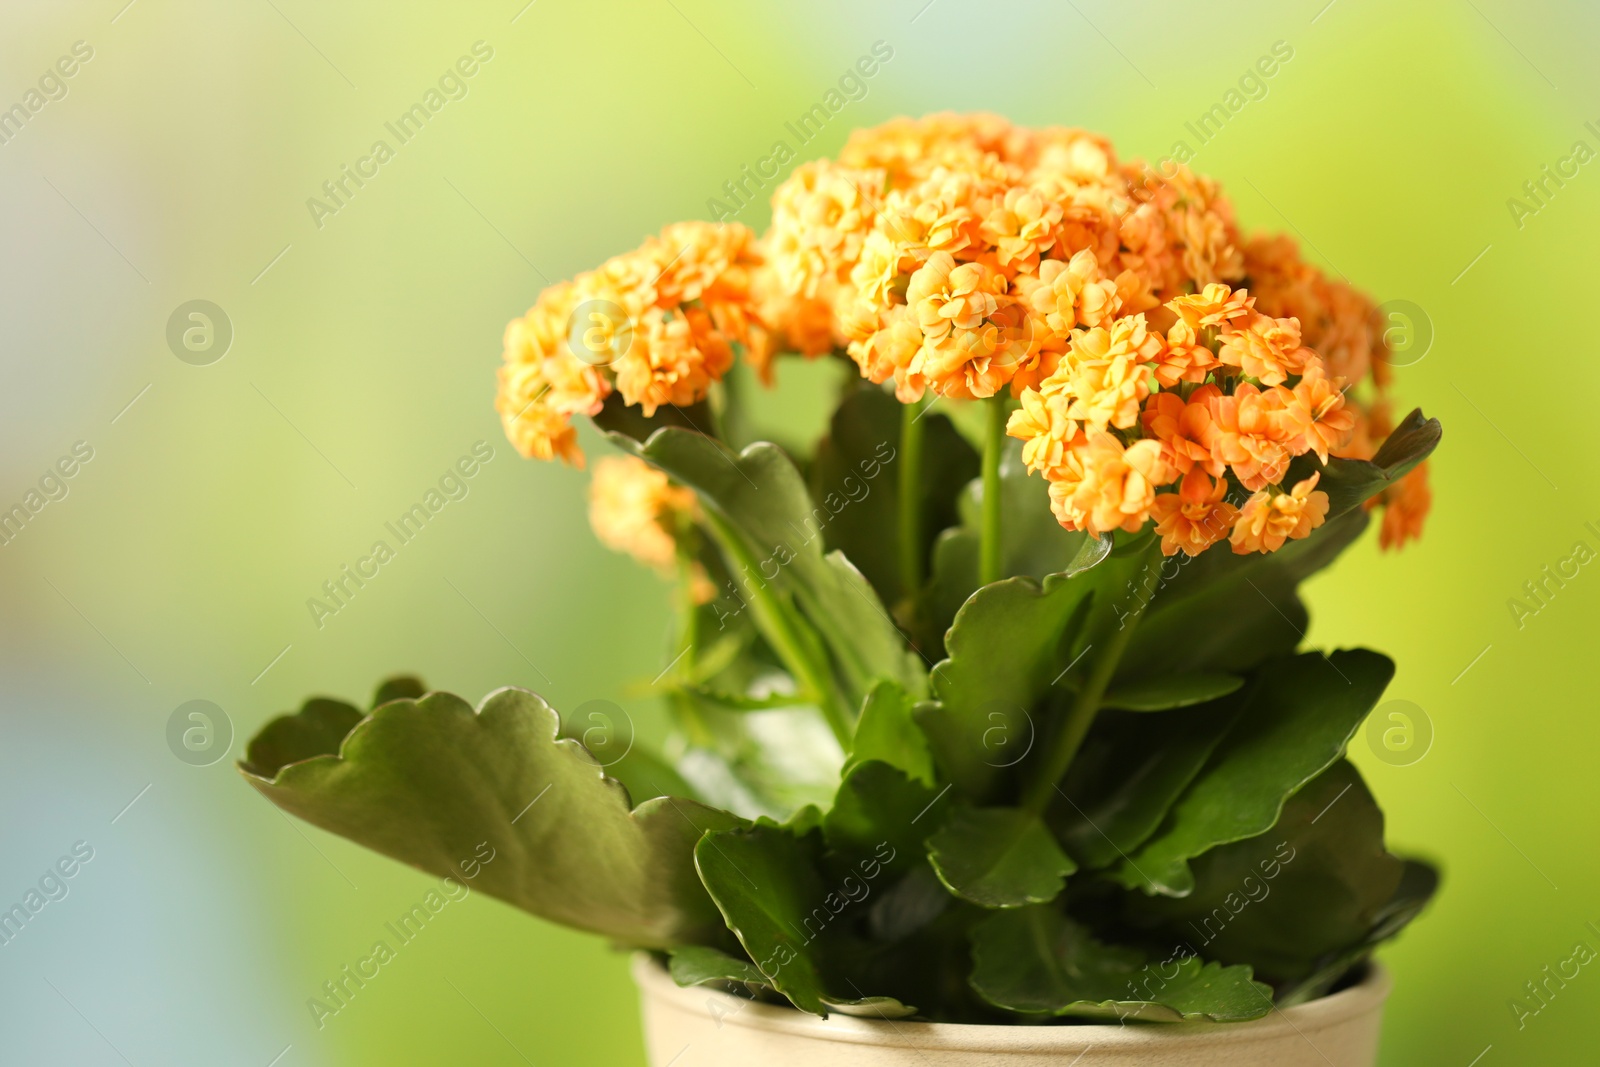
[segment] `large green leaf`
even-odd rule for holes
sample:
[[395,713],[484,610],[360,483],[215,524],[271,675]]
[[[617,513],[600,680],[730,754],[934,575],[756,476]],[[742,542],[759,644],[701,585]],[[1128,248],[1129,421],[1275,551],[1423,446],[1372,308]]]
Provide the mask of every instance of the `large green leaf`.
[[1228,673],[1215,671],[1197,671],[1183,674],[1160,675],[1153,678],[1130,680],[1116,686],[1107,693],[1102,702],[1103,707],[1139,712],[1157,712],[1200,704],[1215,700],[1234,692],[1244,684],[1244,679]]
[[886,762],[868,761],[853,767],[845,777],[832,806],[823,817],[822,832],[829,848],[852,872],[863,860],[874,859],[892,874],[900,874],[923,859],[923,841],[943,822],[946,812],[942,796]]
[[1356,966],[1369,957],[1375,947],[1395,936],[1424,910],[1439,888],[1439,873],[1430,863],[1406,858],[1401,879],[1392,897],[1376,915],[1373,924],[1361,941],[1338,953],[1322,958],[1307,976],[1281,987],[1279,1001],[1286,1007],[1310,1001],[1327,993]]
[[872,887],[864,872],[851,885],[827,886],[818,874],[821,845],[814,834],[797,834],[777,825],[759,824],[751,828],[705,834],[695,848],[695,860],[701,878],[727,923],[765,981],[802,1010],[825,1017],[831,1012],[893,1018],[914,1014],[916,1009],[887,996],[840,996],[838,987],[849,988],[849,979],[834,973],[833,955],[849,952],[853,909],[865,910],[865,900]]
[[1126,858],[1151,835],[1238,718],[1244,706],[1244,693],[1235,693],[1212,704],[1165,713],[1101,712],[1062,783],[1048,813],[1050,825],[1070,855],[1084,868],[1101,869]]
[[669,972],[675,983],[681,987],[737,983],[748,988],[771,988],[765,977],[748,959],[742,959],[713,948],[691,945],[670,950]]
[[643,446],[623,434],[611,434],[612,440],[697,491],[704,506],[721,517],[760,573],[742,574],[741,582],[766,584],[799,609],[823,643],[847,706],[858,709],[874,682],[883,677],[897,682],[916,695],[925,691],[925,669],[918,656],[910,651],[869,583],[841,553],[824,553],[822,530],[830,519],[827,507],[813,503],[794,463],[775,445],[759,441],[737,455],[713,438],[670,426],[655,432]]
[[991,908],[1013,908],[1054,900],[1077,865],[1063,851],[1041,818],[1018,808],[958,809],[927,842],[929,859],[943,884],[954,894],[974,904]]
[[811,706],[749,711],[733,711],[686,690],[674,694],[680,712],[694,715],[696,734],[678,758],[676,769],[693,787],[695,797],[750,819],[765,816],[782,822],[807,805],[828,806],[838,787],[843,755],[835,738]]
[[[1087,569],[1050,575],[1041,584],[1028,577],[1012,577],[983,587],[963,605],[947,637],[947,658],[936,665],[930,678],[934,701],[919,706],[915,716],[929,740],[937,765],[957,788],[976,800],[991,799],[1007,768],[1016,767],[1032,749],[1043,725],[1033,710],[1052,691],[1065,696],[1065,677],[1083,649],[1082,635],[1089,624],[1091,609],[1105,621],[1115,621],[1115,598],[1136,565],[1134,557],[1112,557]],[[1090,600],[1097,592],[1107,595],[1105,605]]]
[[1119,665],[1116,685],[1167,674],[1201,671],[1246,672],[1259,663],[1292,652],[1304,638],[1309,618],[1295,591],[1301,581],[1326,566],[1362,533],[1368,523],[1365,513],[1356,510],[1326,524],[1304,539],[1288,542],[1277,553],[1237,555],[1222,544],[1193,558],[1181,555],[1166,558],[1157,566],[1155,594]]
[[576,740],[558,740],[559,717],[539,696],[509,687],[489,695],[478,710],[448,692],[386,703],[356,723],[333,751],[325,702],[312,701],[299,713],[304,729],[276,722],[263,731],[262,738],[319,735],[322,750],[287,753],[279,743],[254,743],[240,769],[250,784],[285,811],[434,875],[461,877],[461,866],[486,842],[496,857],[483,865],[472,887],[547,919],[608,936],[631,946],[661,948],[693,942],[715,944],[725,935],[719,915],[695,874],[692,848],[703,833],[740,826],[739,818],[685,799],[656,797],[630,810],[626,792]]
[[891,681],[880,681],[869,693],[857,723],[851,753],[846,765],[846,772],[865,761],[876,760],[898,768],[910,777],[930,786],[934,783],[934,767],[926,738],[913,717],[914,702],[903,688]]
[[1370,461],[1332,458],[1324,465],[1311,452],[1297,458],[1284,481],[1289,485],[1320,471],[1317,489],[1328,494],[1330,519],[1357,507],[1393,484],[1429,456],[1442,439],[1442,427],[1438,420],[1425,418],[1419,409],[1414,409],[1387,438]]
[[1021,1014],[1177,1022],[1192,1020],[1237,1021],[1259,1018],[1271,1011],[1271,989],[1252,980],[1251,968],[1203,962],[1193,955],[1153,962],[1136,949],[1104,944],[1051,907],[1042,906],[995,913],[973,929],[973,987],[991,1004]]
[[[833,414],[829,434],[819,443],[809,472],[812,499],[823,506],[832,517],[822,528],[827,547],[842,550],[877,590],[884,603],[895,607],[913,591],[902,588],[899,539],[897,535],[899,485],[903,467],[899,454],[903,405],[880,387],[865,385],[848,393]],[[936,533],[958,522],[956,498],[968,481],[978,476],[979,456],[939,411],[925,411],[920,417],[923,456],[920,477],[924,541],[920,552],[926,560]]]
[[1276,981],[1304,980],[1333,960],[1348,968],[1352,950],[1368,950],[1375,932],[1390,934],[1391,905],[1404,880],[1405,863],[1384,849],[1382,813],[1353,765],[1342,759],[1290,798],[1275,825],[1261,835],[1213,849],[1192,862],[1196,890],[1182,899],[1152,898],[1130,893],[1129,916],[1142,927],[1159,920],[1162,934],[1184,938],[1199,951],[1227,963],[1244,963]]
[[1183,795],[1176,801],[1158,832],[1113,870],[1113,877],[1126,887],[1172,896],[1186,896],[1196,887],[1188,861],[1217,846],[1255,836],[1274,826],[1286,800],[1340,757],[1363,718],[1376,703],[1393,674],[1393,662],[1375,652],[1359,649],[1323,654],[1310,652],[1264,666],[1248,691],[1245,708],[1239,720]]

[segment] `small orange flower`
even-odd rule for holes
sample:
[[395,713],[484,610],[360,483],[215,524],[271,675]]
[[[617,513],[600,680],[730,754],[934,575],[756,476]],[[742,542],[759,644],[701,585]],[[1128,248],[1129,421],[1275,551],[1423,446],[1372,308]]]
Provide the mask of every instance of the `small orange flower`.
[[1056,232],[1063,218],[1063,210],[1060,204],[1048,199],[1037,190],[1023,187],[1012,187],[992,203],[979,228],[986,241],[995,248],[998,263],[1002,268],[1015,269],[1037,261],[1040,254],[1054,243]]
[[1181,474],[1187,474],[1196,467],[1218,478],[1223,474],[1224,464],[1216,458],[1207,442],[1212,434],[1211,402],[1221,394],[1214,385],[1206,385],[1195,391],[1187,401],[1175,393],[1161,392],[1148,397],[1142,417],[1142,426],[1146,438],[1156,440],[1161,445],[1163,460]]
[[1006,434],[1023,441],[1022,458],[1029,471],[1043,472],[1046,478],[1052,477],[1054,473],[1065,469],[1070,448],[1084,441],[1080,424],[1066,415],[1070,399],[1060,392],[1047,396],[1034,389],[1026,389],[1021,396],[1021,406],[1010,414]]
[[1074,448],[1074,461],[1067,464],[1069,477],[1052,482],[1050,490],[1053,511],[1064,528],[1085,530],[1094,536],[1120,529],[1135,533],[1149,517],[1157,487],[1170,481],[1174,472],[1162,461],[1160,446],[1154,441],[1140,440],[1125,448],[1114,435],[1102,431],[1089,435],[1086,442]]
[[1217,327],[1252,318],[1254,301],[1247,290],[1233,290],[1230,286],[1219,283],[1208,284],[1199,292],[1178,297],[1165,305],[1178,314],[1179,318],[1197,335],[1203,327]]
[[1275,552],[1289,539],[1302,539],[1324,523],[1330,500],[1323,491],[1315,489],[1320,472],[1296,484],[1289,494],[1266,487],[1255,494],[1246,502],[1235,523],[1231,539],[1233,552],[1239,554]]
[[1403,547],[1409,540],[1419,538],[1432,503],[1432,494],[1428,483],[1427,462],[1423,462],[1409,472],[1383,494],[1384,511],[1379,535],[1381,548],[1387,549]]
[[1232,396],[1215,395],[1209,399],[1212,421],[1207,443],[1215,460],[1230,466],[1244,488],[1255,492],[1281,480],[1292,457],[1282,411],[1293,394],[1279,386],[1263,391],[1248,383],[1240,383]]
[[1016,279],[1018,290],[1033,311],[1040,315],[1054,336],[1065,339],[1078,326],[1101,327],[1110,325],[1120,306],[1116,283],[1104,278],[1094,254],[1087,249],[1075,254],[1069,261],[1045,260],[1040,263],[1037,274]]
[[1077,333],[1056,372],[1043,383],[1042,392],[1062,391],[1074,398],[1069,413],[1097,431],[1112,427],[1127,429],[1137,424],[1142,404],[1151,391],[1151,363],[1162,349],[1161,338],[1147,330],[1142,314],[1115,320],[1109,329],[1097,328]]
[[1231,323],[1222,330],[1218,356],[1222,363],[1241,368],[1244,373],[1270,386],[1281,385],[1289,376],[1300,374],[1315,353],[1302,345],[1299,322],[1295,318],[1278,319],[1263,315],[1256,315],[1242,324]]
[[507,437],[522,456],[549,461],[558,458],[580,470],[584,465],[584,458],[569,416],[553,410],[548,402],[549,386],[541,371],[542,362],[504,363],[499,371],[499,390],[495,404]]
[[957,265],[950,253],[941,251],[933,254],[922,267],[911,276],[906,296],[907,303],[913,310],[926,339],[936,345],[955,331],[971,332],[981,328],[985,319],[997,310],[998,302],[994,294],[996,283],[1003,285],[1003,280],[990,274],[983,265],[975,263]]
[[1329,382],[1319,362],[1314,360],[1293,390],[1293,399],[1286,404],[1285,415],[1291,450],[1298,454],[1312,450],[1325,465],[1330,453],[1350,441],[1355,425],[1355,413],[1345,407],[1345,398],[1337,382]]
[[842,316],[845,335],[850,338],[847,351],[860,369],[863,376],[876,383],[895,380],[897,398],[908,403],[921,399],[926,384],[921,376],[912,372],[911,367],[921,349],[923,336],[908,307],[902,306],[892,307],[883,313],[884,324],[878,325],[879,316],[870,305],[857,304]]
[[670,573],[676,561],[678,531],[682,523],[693,521],[699,512],[693,491],[672,484],[667,475],[634,456],[609,456],[598,461],[589,488],[589,520],[599,540],[613,550],[628,554],[663,573]]
[[1180,382],[1203,382],[1211,370],[1220,365],[1211,349],[1198,341],[1193,327],[1181,318],[1167,330],[1166,341],[1154,369],[1158,383],[1164,388],[1172,388]]
[[798,165],[774,193],[772,222],[767,241],[781,286],[789,293],[814,298],[847,277],[862,251],[864,240],[872,231],[885,177],[881,171],[849,169],[823,159]]
[[1178,493],[1163,493],[1156,496],[1151,508],[1151,517],[1161,538],[1161,550],[1166,557],[1181,550],[1192,558],[1227,537],[1240,512],[1224,500],[1227,489],[1225,478],[1210,479],[1197,465],[1185,476]]
[[734,362],[727,338],[713,326],[710,316],[703,308],[690,307],[671,314],[654,308],[635,329],[633,341],[624,355],[613,366],[617,388],[627,403],[638,405],[648,418],[660,407],[666,405],[684,407],[703,399],[712,381],[719,380]]

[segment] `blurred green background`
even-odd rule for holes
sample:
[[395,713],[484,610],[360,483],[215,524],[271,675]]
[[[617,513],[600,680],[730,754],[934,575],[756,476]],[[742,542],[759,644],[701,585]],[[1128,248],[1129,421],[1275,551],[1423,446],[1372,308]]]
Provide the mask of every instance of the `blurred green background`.
[[[1600,569],[1584,566],[1519,625],[1506,603],[1584,542],[1600,549],[1600,497],[1583,375],[1595,343],[1567,318],[1592,306],[1600,164],[1587,164],[1518,221],[1506,203],[1582,140],[1600,149],[1595,8],[1571,2],[1315,0],[1208,5],[1069,3],[720,4],[699,0],[311,4],[306,0],[9,2],[0,13],[0,109],[21,102],[80,40],[93,52],[0,147],[0,509],[11,507],[81,440],[94,455],[1,552],[0,904],[11,905],[80,840],[94,855],[0,955],[0,1061],[135,1064],[643,1063],[634,999],[620,954],[479,896],[456,905],[319,1030],[305,1003],[428,889],[430,879],[279,814],[239,780],[228,760],[190,767],[168,749],[167,720],[184,701],[212,700],[232,719],[231,757],[262,722],[313,692],[363,698],[381,675],[404,668],[473,698],[503,683],[532,686],[566,709],[598,697],[622,703],[647,737],[661,730],[660,709],[632,694],[663,665],[666,590],[588,535],[581,473],[516,458],[491,408],[501,329],[548,281],[573,275],[677,218],[706,217],[706,203],[880,39],[894,56],[800,157],[833,153],[853,126],[942,109],[998,111],[1021,123],[1080,125],[1109,133],[1125,156],[1161,157],[1181,137],[1229,191],[1245,228],[1298,233],[1313,258],[1384,300],[1412,301],[1411,326],[1433,336],[1397,374],[1397,395],[1445,421],[1428,536],[1401,555],[1380,555],[1370,540],[1308,588],[1317,645],[1370,644],[1400,663],[1390,694],[1422,708],[1434,739],[1419,762],[1381,761],[1359,737],[1353,752],[1387,810],[1392,843],[1443,862],[1442,897],[1384,958],[1395,974],[1382,1062],[1495,1067],[1593,1062],[1600,980],[1587,969],[1520,1023],[1510,1004],[1600,924],[1594,665]],[[495,457],[423,533],[320,630],[304,604],[481,439]],[[481,40],[493,53],[438,114],[319,226],[306,205],[454,64]],[[168,316],[195,298],[224,308],[234,338],[219,362],[190,366],[168,349]],[[1294,55],[1205,146],[1185,130],[1280,40]],[[764,203],[738,217],[763,229]]]

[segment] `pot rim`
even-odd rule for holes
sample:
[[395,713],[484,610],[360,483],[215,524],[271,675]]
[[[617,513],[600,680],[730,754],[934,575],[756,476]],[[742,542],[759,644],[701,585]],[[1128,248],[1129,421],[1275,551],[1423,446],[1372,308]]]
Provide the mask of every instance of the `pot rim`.
[[[1255,1044],[1297,1035],[1311,1042],[1305,1031],[1315,1032],[1381,1008],[1393,985],[1388,971],[1374,960],[1367,963],[1367,972],[1359,983],[1333,994],[1286,1009],[1274,1008],[1272,1014],[1257,1020],[1233,1023],[1137,1023],[1052,1025],[947,1023],[863,1018],[835,1013],[825,1020],[790,1007],[752,1001],[705,986],[679,987],[653,956],[637,952],[630,970],[643,995],[687,1013],[712,1015],[719,1028],[726,1025],[842,1043],[888,1047],[925,1047],[953,1051],[1015,1051],[1077,1053],[1108,1047],[1152,1049],[1202,1041],[1211,1046]],[[712,1014],[711,1004],[724,1008]]]

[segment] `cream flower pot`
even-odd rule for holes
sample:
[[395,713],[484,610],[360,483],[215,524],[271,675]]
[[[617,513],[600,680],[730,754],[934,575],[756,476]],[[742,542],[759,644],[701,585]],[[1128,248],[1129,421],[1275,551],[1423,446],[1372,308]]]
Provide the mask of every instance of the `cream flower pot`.
[[1391,985],[1386,972],[1373,965],[1362,984],[1249,1023],[1181,1025],[1152,1024],[1029,1026],[990,1026],[871,1020],[835,1015],[825,1020],[788,1008],[753,1002],[705,988],[679,988],[649,956],[639,955],[632,970],[641,993],[646,1040],[651,1067],[902,1067],[1064,1067],[1081,1062],[1088,1067],[1371,1067],[1375,1063],[1383,1005]]

